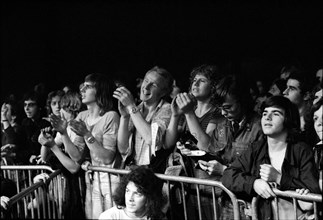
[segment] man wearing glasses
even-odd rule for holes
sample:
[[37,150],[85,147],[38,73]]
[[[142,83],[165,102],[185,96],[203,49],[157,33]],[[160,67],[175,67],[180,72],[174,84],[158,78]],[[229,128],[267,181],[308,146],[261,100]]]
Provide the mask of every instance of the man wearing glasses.
[[[225,169],[230,166],[234,159],[243,153],[248,147],[252,143],[263,138],[263,134],[261,128],[259,115],[252,110],[254,106],[250,96],[249,89],[244,81],[239,80],[236,76],[224,76],[216,86],[216,94],[218,103],[221,113],[224,117],[215,119],[216,128],[209,134],[197,135],[198,139],[197,145],[199,149],[204,150],[213,155],[216,156],[217,160],[205,161],[199,161],[201,168],[203,169],[211,175],[215,175],[222,176]],[[222,213],[222,215],[232,216],[230,208],[226,213]],[[230,206],[230,205],[225,205],[225,207]]]

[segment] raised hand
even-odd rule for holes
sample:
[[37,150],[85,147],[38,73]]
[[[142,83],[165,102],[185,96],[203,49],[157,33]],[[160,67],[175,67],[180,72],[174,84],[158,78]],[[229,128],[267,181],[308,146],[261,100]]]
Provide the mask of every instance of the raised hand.
[[183,112],[179,107],[176,102],[177,97],[178,96],[174,97],[171,103],[171,111],[173,115],[174,116],[178,116],[182,114],[183,114]]
[[125,106],[119,101],[118,102],[118,106],[119,114],[120,112],[121,116],[125,116],[124,117],[129,115],[129,112]]
[[54,146],[55,144],[54,139],[50,133],[50,127],[46,127],[48,128],[41,129],[41,130],[40,134],[38,138],[38,142],[42,145],[50,148]]
[[55,130],[62,134],[66,133],[68,131],[66,131],[68,123],[65,119],[59,116],[52,114],[50,114],[49,117],[49,119],[52,125]]
[[185,92],[183,93],[179,93],[176,98],[176,102],[180,110],[185,114],[191,111],[194,111],[194,107],[196,104],[196,100],[194,96]]
[[71,120],[69,125],[71,126],[71,130],[77,134],[78,135],[83,137],[89,133],[89,132],[86,126],[85,122],[81,121],[73,120]]
[[7,114],[9,110],[8,106],[6,105],[8,104],[3,103],[1,109],[1,121],[6,120],[8,120],[7,115]]
[[113,97],[119,100],[123,106],[127,107],[130,106],[135,105],[135,102],[133,96],[130,91],[126,88],[122,86],[116,89],[113,94]]

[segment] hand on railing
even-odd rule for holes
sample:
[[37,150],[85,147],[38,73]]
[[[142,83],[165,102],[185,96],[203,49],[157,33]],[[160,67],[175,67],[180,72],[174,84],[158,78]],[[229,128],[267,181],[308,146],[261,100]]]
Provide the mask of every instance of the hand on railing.
[[271,187],[265,180],[261,179],[256,179],[254,182],[253,187],[256,193],[262,197],[263,198],[267,199],[271,197],[275,197],[276,196],[274,192],[272,191]]
[[46,173],[40,173],[42,174],[38,174],[38,175],[34,177],[33,182],[33,183],[37,183],[41,181],[45,182],[49,177],[50,176]]
[[[302,210],[306,211],[308,210],[312,210],[313,208],[313,203],[309,202],[305,202],[305,201],[298,200],[298,202]],[[306,195],[311,192],[307,189],[301,188],[303,189],[296,189],[296,192],[301,195]]]
[[7,210],[8,206],[8,203],[10,199],[6,196],[1,196],[1,208],[2,208],[6,210]]
[[88,161],[84,161],[81,166],[81,168],[85,171],[89,170],[88,169],[88,165],[89,166],[92,164]]

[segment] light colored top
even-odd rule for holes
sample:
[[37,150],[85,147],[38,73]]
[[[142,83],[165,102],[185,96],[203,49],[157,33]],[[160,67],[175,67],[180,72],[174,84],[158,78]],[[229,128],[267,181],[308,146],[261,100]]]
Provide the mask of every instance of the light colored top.
[[125,213],[124,208],[120,208],[120,209],[115,206],[107,210],[100,214],[99,219],[99,220],[103,220],[107,219],[112,220],[121,220],[132,219],[148,220],[146,216],[141,218],[131,218]]
[[[94,138],[106,149],[116,152],[117,148],[116,143],[117,145],[117,135],[119,124],[120,118],[117,112],[113,111],[106,112],[98,121],[91,125],[87,124],[87,119],[89,116],[89,112],[90,111],[86,110],[79,113],[76,120],[80,120],[84,121],[88,129],[91,133]],[[112,167],[113,163],[108,165],[105,165],[98,155],[97,155],[92,151],[90,151],[91,161],[92,165],[97,166]],[[100,172],[100,176],[102,177],[107,175],[107,173]],[[85,142],[84,137],[82,142],[86,143]]]
[[[158,105],[155,110],[151,117],[146,116],[145,120],[151,124],[155,123],[158,125],[158,129],[156,137],[154,144],[155,144],[157,149],[163,148],[166,130],[170,121],[171,111],[170,104],[162,100]],[[129,125],[130,131],[133,133],[130,135],[129,144],[130,146],[126,155],[130,155],[135,148],[135,155],[134,159],[137,165],[146,165],[150,164],[152,154],[150,145],[146,143],[143,137],[139,133],[134,130],[136,130],[133,124],[132,120],[130,120]],[[142,113],[143,102],[138,106]],[[135,135],[134,144],[133,141],[133,135]]]

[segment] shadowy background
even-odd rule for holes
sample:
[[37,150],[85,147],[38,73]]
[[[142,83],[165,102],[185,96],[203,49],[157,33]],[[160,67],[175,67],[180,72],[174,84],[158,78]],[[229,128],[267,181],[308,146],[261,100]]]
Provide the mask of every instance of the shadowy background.
[[101,72],[123,81],[130,89],[134,90],[136,78],[144,76],[145,72],[156,64],[164,67],[174,75],[180,87],[185,91],[188,87],[188,77],[192,68],[203,63],[211,63],[219,65],[223,72],[242,74],[249,80],[259,78],[269,82],[278,76],[282,66],[289,63],[299,65],[313,75],[323,62],[323,12],[319,4],[311,3],[293,3],[289,1],[268,4],[264,1],[258,1],[248,4],[231,1],[121,1],[74,1],[70,2],[58,1],[1,1],[1,99],[12,93],[18,96],[40,82],[45,84],[47,91],[59,89],[68,83],[76,88],[88,73]]

